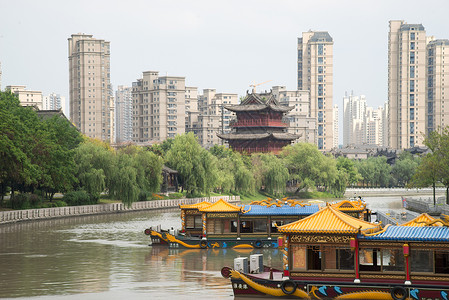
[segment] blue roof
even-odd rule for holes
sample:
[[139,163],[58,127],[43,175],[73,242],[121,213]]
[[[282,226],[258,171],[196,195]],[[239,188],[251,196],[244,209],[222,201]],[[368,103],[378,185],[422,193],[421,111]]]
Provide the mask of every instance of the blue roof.
[[244,205],[244,211],[249,211],[241,215],[245,216],[266,215],[299,216],[306,216],[311,215],[319,211],[319,206],[314,204],[315,205],[296,206],[284,205],[280,207],[274,205],[270,207],[259,205]]
[[371,236],[367,236],[359,235],[359,238],[363,240],[385,240],[408,241],[418,241],[449,242],[449,227],[419,227],[397,226],[388,226],[385,231],[379,234]]

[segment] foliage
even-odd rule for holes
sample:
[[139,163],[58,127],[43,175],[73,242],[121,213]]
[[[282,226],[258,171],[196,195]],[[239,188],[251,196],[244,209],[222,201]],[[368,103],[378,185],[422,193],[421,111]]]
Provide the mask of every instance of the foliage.
[[378,157],[370,157],[364,160],[356,161],[355,165],[357,169],[360,173],[362,177],[363,185],[374,187],[388,187],[392,178],[391,173],[392,168],[387,162],[387,158],[384,156],[380,156]]
[[62,199],[62,201],[66,203],[69,206],[91,205],[97,203],[97,200],[92,197],[89,193],[83,190],[78,190],[80,191],[72,191],[65,193]]
[[216,162],[216,158],[200,146],[192,132],[185,134],[176,136],[170,149],[166,154],[166,161],[169,167],[178,171],[182,188],[187,191],[187,196],[191,197],[194,195],[204,193],[208,194],[215,185],[218,177]]
[[411,180],[418,166],[420,161],[419,157],[414,157],[411,153],[407,152],[402,152],[399,158],[392,167],[391,173],[394,180],[394,186],[398,186],[403,187],[407,186]]

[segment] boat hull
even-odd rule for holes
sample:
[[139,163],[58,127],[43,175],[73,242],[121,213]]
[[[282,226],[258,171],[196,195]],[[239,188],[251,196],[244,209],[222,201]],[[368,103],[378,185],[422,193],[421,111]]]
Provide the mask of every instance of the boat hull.
[[210,238],[204,239],[202,238],[188,237],[180,235],[173,235],[168,232],[158,232],[153,230],[149,230],[144,232],[151,237],[151,246],[166,246],[172,248],[198,248],[203,249],[212,248],[219,248],[226,249],[230,248],[237,249],[244,249],[277,248],[279,247],[277,238],[261,238],[257,237],[251,238]]
[[[277,298],[292,299],[391,299],[395,300],[414,299],[419,300],[423,299],[428,300],[449,299],[449,286],[427,285],[381,284],[367,284],[363,282],[359,284],[344,282],[308,282],[292,280],[270,280],[257,278],[248,274],[244,274],[238,278],[231,277],[231,281],[235,299],[273,299]],[[292,292],[293,286],[295,287],[294,293],[289,295],[282,291],[283,284],[288,293]],[[283,283],[288,281],[287,286]]]

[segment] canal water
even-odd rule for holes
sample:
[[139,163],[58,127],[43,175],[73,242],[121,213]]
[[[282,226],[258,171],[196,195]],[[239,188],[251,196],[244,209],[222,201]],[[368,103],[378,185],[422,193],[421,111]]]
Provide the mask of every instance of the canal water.
[[[233,299],[233,294],[228,280],[221,276],[220,271],[223,266],[232,266],[234,257],[243,256],[247,257],[251,254],[264,253],[264,264],[277,268],[282,268],[281,253],[277,249],[263,250],[231,250],[171,249],[148,246],[150,240],[143,233],[144,229],[150,226],[160,225],[164,228],[180,228],[180,214],[178,209],[123,213],[18,223],[0,226],[0,298],[45,300],[50,299],[212,299]],[[372,210],[380,210],[401,209],[401,198],[397,197],[366,197],[366,201]]]

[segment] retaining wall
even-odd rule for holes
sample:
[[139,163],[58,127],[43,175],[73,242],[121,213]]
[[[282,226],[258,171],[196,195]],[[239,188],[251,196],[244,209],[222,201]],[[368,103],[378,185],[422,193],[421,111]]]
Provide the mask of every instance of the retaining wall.
[[48,208],[21,210],[4,211],[0,212],[0,224],[31,220],[47,219],[74,216],[111,213],[133,211],[167,208],[175,208],[181,205],[198,203],[204,201],[215,202],[221,199],[230,202],[240,202],[240,196],[215,196],[213,197],[192,198],[180,199],[157,200],[136,202],[129,207],[121,203],[91,205]]

